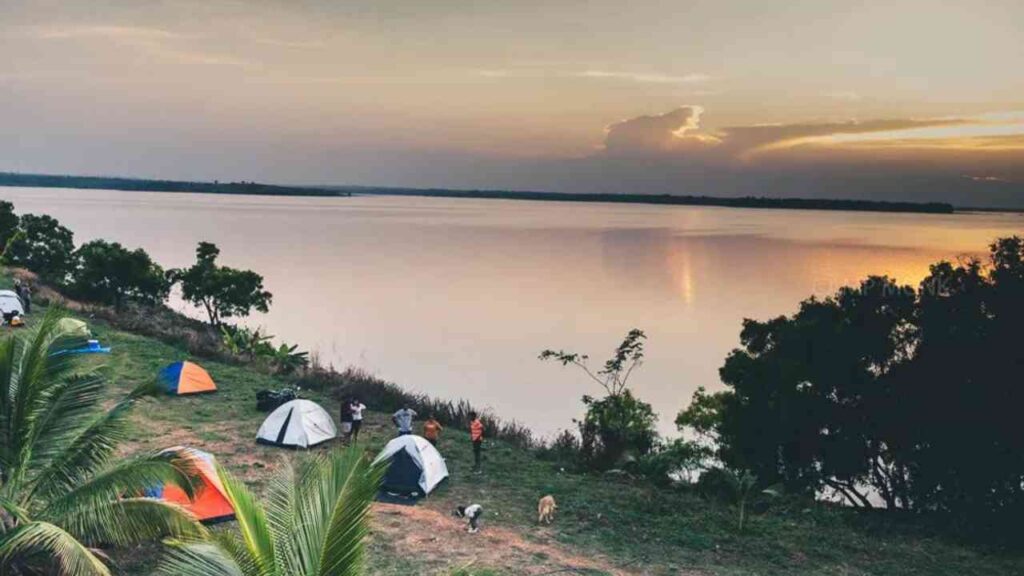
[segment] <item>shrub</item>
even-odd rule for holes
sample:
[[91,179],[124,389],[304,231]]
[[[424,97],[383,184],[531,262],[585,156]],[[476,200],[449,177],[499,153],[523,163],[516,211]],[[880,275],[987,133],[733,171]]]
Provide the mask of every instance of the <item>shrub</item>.
[[485,427],[485,436],[490,439],[500,439],[520,448],[533,449],[542,445],[525,426],[515,421],[507,422],[501,420],[488,411],[477,409],[465,400],[449,401],[407,391],[396,384],[382,380],[361,369],[350,367],[339,373],[333,368],[320,366],[315,360],[312,368],[304,372],[296,382],[302,387],[327,392],[339,401],[356,396],[374,411],[393,412],[403,407],[410,407],[423,417],[431,413],[444,425],[456,428],[464,428],[468,426],[470,412],[478,412]]
[[638,460],[636,470],[658,486],[668,486],[676,480],[687,480],[695,477],[697,473],[705,467],[708,460],[712,455],[712,449],[694,442],[686,441],[682,439],[676,439],[657,448]]
[[131,251],[116,242],[111,243],[101,240],[94,240],[83,245],[74,253],[76,264],[70,289],[72,295],[84,300],[111,305],[120,310],[128,300],[149,305],[160,303],[167,299],[170,289],[170,283],[163,269],[141,248]]
[[50,216],[27,214],[20,218],[17,230],[8,241],[3,254],[3,260],[5,264],[24,267],[36,272],[43,280],[60,286],[64,286],[73,268],[74,258],[73,233]]
[[540,360],[556,360],[564,366],[573,365],[579,368],[606,391],[606,396],[598,399],[587,395],[582,398],[587,409],[584,419],[577,423],[580,431],[580,457],[590,468],[603,469],[630,464],[649,453],[656,444],[658,437],[654,427],[657,418],[650,405],[637,399],[628,388],[629,378],[643,360],[646,335],[640,330],[634,329],[629,332],[610,358],[599,371],[593,373],[587,364],[588,356],[559,350],[543,350],[539,356]]

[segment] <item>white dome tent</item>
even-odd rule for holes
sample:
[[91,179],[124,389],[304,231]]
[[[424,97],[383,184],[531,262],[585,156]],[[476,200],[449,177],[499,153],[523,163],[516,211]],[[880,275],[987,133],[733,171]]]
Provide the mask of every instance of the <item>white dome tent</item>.
[[21,300],[13,290],[0,290],[0,313],[9,314],[17,313],[19,315],[24,315],[25,313]]
[[308,448],[337,437],[337,429],[329,414],[319,405],[309,400],[297,399],[281,405],[268,416],[258,430],[257,443],[276,446]]
[[389,442],[376,458],[375,462],[390,460],[390,464],[382,484],[382,490],[389,493],[415,497],[426,496],[449,475],[445,461],[435,447],[423,437],[409,434],[397,437]]

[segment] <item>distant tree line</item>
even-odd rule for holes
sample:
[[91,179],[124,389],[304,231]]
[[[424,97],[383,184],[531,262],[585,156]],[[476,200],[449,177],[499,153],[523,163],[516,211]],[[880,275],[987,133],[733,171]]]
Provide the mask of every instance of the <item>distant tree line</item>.
[[130,250],[118,243],[97,239],[75,248],[73,233],[51,216],[27,214],[18,217],[11,202],[0,201],[0,246],[3,264],[27,268],[36,273],[40,279],[79,300],[121,308],[129,304],[156,305],[166,302],[172,287],[179,283],[184,299],[204,310],[211,325],[220,327],[225,319],[248,316],[253,310],[268,312],[273,295],[263,287],[263,277],[255,272],[222,266],[215,262],[220,250],[212,243],[200,242],[196,250],[197,262],[190,268],[165,270],[141,248]]
[[0,186],[94,189],[133,191],[184,192],[202,193],[297,196],[351,196],[348,192],[315,187],[270,185],[244,181],[238,182],[206,182],[83,176],[31,174],[0,172]]
[[779,482],[792,492],[814,494],[833,491],[854,506],[948,513],[950,518],[976,527],[1015,526],[1024,508],[1024,240],[1012,236],[992,243],[987,261],[940,262],[931,266],[930,273],[917,287],[900,285],[885,276],[870,276],[858,286],[840,289],[834,296],[804,300],[796,314],[764,321],[744,320],[740,348],[730,353],[719,373],[728,390],[714,394],[700,389],[676,423],[712,441],[717,459],[730,468],[750,470],[765,483]]
[[627,194],[534,192],[528,191],[475,190],[423,189],[356,187],[336,187],[332,189],[368,194],[439,197],[578,202],[633,203],[646,204],[704,206],[770,209],[826,210],[885,212],[936,213],[948,214],[956,211],[952,204],[937,202],[908,202],[838,199],[747,197],[732,198],[707,196]]
[[242,181],[228,183],[82,176],[33,174],[0,172],[0,186],[96,189],[131,191],[189,192],[231,194],[298,196],[350,196],[354,193],[385,195],[579,202],[600,202],[729,207],[740,208],[926,213],[952,214],[955,210],[952,204],[937,202],[909,202],[839,199],[744,197],[735,198],[662,194],[658,195],[617,193],[569,193],[499,190],[465,190],[365,187],[355,186],[281,186]]

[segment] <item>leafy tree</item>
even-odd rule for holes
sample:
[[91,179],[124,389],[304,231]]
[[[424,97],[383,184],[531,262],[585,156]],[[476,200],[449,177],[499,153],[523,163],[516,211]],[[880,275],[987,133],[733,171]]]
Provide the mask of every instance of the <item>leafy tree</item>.
[[20,218],[17,231],[10,237],[4,250],[3,259],[5,264],[25,267],[37,273],[44,280],[62,285],[66,282],[68,275],[73,269],[73,254],[74,250],[73,233],[53,218],[47,215],[26,214]]
[[985,516],[987,525],[1014,524],[1024,510],[1024,422],[1019,415],[1024,398],[1021,376],[1024,358],[1020,335],[1024,320],[1024,243],[1019,236],[997,240],[991,247],[987,264],[973,259],[954,265],[945,261],[932,266],[930,275],[921,284],[917,315],[919,335],[914,358],[900,373],[897,403],[911,408],[912,419],[898,432],[899,459],[906,462],[910,472],[906,483],[914,509],[948,511],[963,520]]
[[76,265],[71,286],[71,292],[82,299],[112,305],[120,309],[128,300],[150,305],[162,302],[167,298],[171,285],[163,269],[141,248],[131,251],[116,242],[110,243],[103,240],[95,240],[82,245],[75,253]]
[[712,396],[699,390],[691,407],[676,420],[718,439],[720,459],[733,469],[748,469],[757,477],[784,483],[788,489],[812,493],[825,488],[836,490],[858,505],[871,506],[861,486],[881,480],[872,476],[872,471],[889,463],[886,443],[880,441],[879,430],[891,425],[889,418],[899,417],[886,402],[889,375],[894,366],[909,354],[913,337],[914,291],[883,277],[871,277],[856,287],[843,288],[832,298],[805,300],[796,315],[759,322],[745,319],[741,337],[743,348],[732,351],[719,373],[730,390]]
[[272,480],[267,490],[267,503],[261,506],[246,486],[221,468],[217,471],[238,519],[237,530],[217,532],[211,541],[187,541],[176,543],[158,570],[169,576],[353,576],[364,574],[364,540],[368,531],[368,513],[386,467],[372,464],[355,448],[308,460],[300,464],[298,470],[288,466]]
[[795,315],[762,322],[746,320],[741,335],[742,348],[732,352],[720,372],[728,390],[713,395],[701,390],[676,421],[718,441],[718,457],[729,466],[809,494],[831,488],[856,506],[871,507],[867,486],[891,508],[946,513],[962,523],[1006,531],[1024,511],[1024,420],[1019,417],[1024,398],[1020,377],[1024,359],[1020,333],[1024,315],[1024,240],[1011,236],[992,243],[988,261],[938,262],[915,291],[884,278],[869,278],[859,287],[840,290],[833,298],[806,300]]
[[564,366],[575,365],[605,390],[606,394],[602,399],[584,395],[583,401],[587,408],[585,418],[578,423],[581,439],[581,450],[592,466],[599,468],[606,468],[621,464],[626,457],[631,459],[646,456],[655,446],[658,439],[654,428],[657,418],[650,405],[635,398],[628,388],[629,379],[635,369],[641,364],[644,355],[643,344],[646,337],[642,331],[635,329],[629,332],[610,359],[596,373],[587,366],[588,356],[564,351],[543,350],[538,358],[542,360],[556,360]]
[[14,208],[12,203],[7,201],[0,201],[0,254],[4,250],[9,239],[14,235],[17,230],[19,222],[19,218],[14,212]]
[[206,242],[200,242],[196,250],[197,262],[188,269],[170,271],[170,276],[174,282],[180,282],[184,298],[195,305],[200,306],[207,312],[210,324],[220,326],[225,318],[246,316],[254,309],[261,312],[267,312],[272,299],[272,294],[263,289],[263,277],[252,271],[235,269],[217,265],[216,259],[220,252],[216,245]]
[[109,575],[105,557],[95,549],[102,545],[126,545],[168,536],[199,536],[203,529],[180,507],[157,500],[132,496],[157,483],[173,482],[191,494],[191,468],[174,454],[155,454],[125,459],[116,455],[117,444],[129,435],[128,410],[141,389],[106,410],[102,405],[107,385],[94,370],[84,369],[77,356],[52,354],[76,342],[61,330],[59,313],[49,312],[39,325],[28,332],[6,335],[0,342],[0,574],[58,574],[70,576]]

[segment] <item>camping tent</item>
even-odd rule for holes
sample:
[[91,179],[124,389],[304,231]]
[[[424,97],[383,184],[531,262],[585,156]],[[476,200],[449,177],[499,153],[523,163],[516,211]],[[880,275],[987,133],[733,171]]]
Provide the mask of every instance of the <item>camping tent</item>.
[[19,315],[24,315],[24,309],[21,300],[13,290],[0,290],[0,313],[5,315],[15,313],[15,312]]
[[448,477],[447,465],[437,449],[423,437],[409,434],[397,437],[389,442],[376,458],[375,462],[390,459],[391,463],[382,484],[382,489],[386,492],[412,496],[428,495],[441,481]]
[[210,392],[216,391],[216,385],[207,372],[199,365],[186,361],[172,363],[159,372],[160,383],[166,392],[171,395],[183,395]]
[[309,400],[297,399],[283,404],[274,410],[264,421],[257,432],[257,442],[276,446],[308,448],[337,437],[337,429],[331,417],[321,406]]
[[234,511],[217,473],[213,455],[193,448],[185,449],[181,447],[169,448],[166,452],[177,452],[190,461],[195,468],[197,479],[192,500],[176,485],[165,485],[145,491],[147,496],[161,499],[168,502],[179,504],[195,515],[197,519],[204,523],[210,523],[233,519]]
[[57,324],[57,331],[66,337],[87,339],[91,338],[91,333],[87,324],[83,321],[73,318],[66,317],[59,320]]

